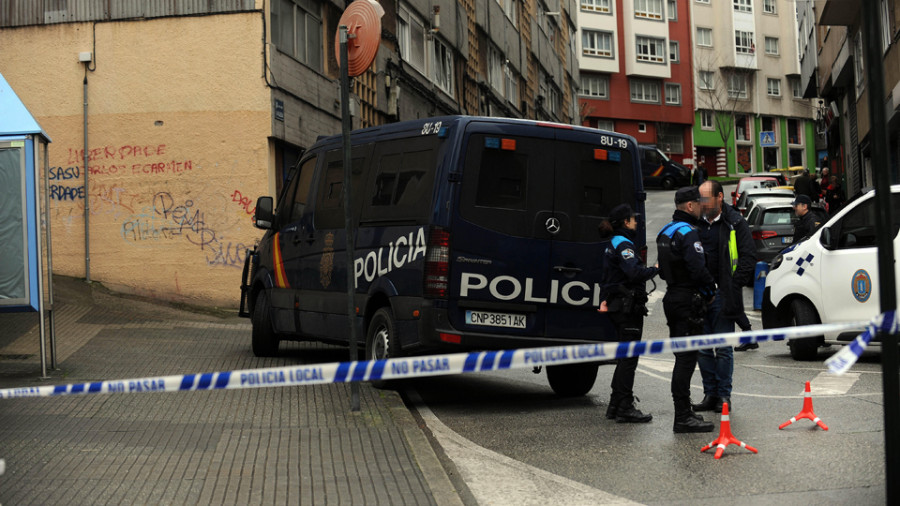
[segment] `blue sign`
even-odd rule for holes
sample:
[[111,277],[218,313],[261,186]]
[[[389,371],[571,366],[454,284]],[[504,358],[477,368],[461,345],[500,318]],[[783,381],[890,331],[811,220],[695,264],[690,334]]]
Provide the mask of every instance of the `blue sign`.
[[759,143],[761,147],[772,147],[776,145],[774,131],[761,131],[759,134]]
[[274,116],[277,121],[284,121],[284,104],[282,100],[276,99],[275,98]]

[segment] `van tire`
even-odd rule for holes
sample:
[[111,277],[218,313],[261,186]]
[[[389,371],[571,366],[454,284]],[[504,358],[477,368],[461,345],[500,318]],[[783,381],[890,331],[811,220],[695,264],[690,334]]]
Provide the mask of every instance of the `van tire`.
[[[797,361],[807,361],[816,360],[818,353],[818,349],[824,340],[824,336],[817,336],[800,339],[793,339],[788,341],[791,357]],[[820,323],[819,319],[814,308],[809,302],[800,299],[796,299],[790,302],[790,310],[791,314],[790,325],[794,326],[811,325]]]
[[663,179],[662,184],[662,188],[667,191],[675,189],[676,184],[674,179],[670,177],[667,177]]
[[251,342],[253,354],[258,357],[273,357],[278,355],[279,339],[276,332],[274,331],[270,317],[271,310],[268,296],[265,290],[260,290],[257,295],[255,304],[251,320],[252,327]]
[[558,396],[565,397],[574,397],[586,395],[593,388],[598,372],[599,364],[595,363],[576,363],[578,364],[554,365],[546,366],[547,378],[550,385],[553,390]]
[[[370,322],[366,333],[365,356],[367,360],[381,360],[400,357],[397,339],[396,324],[390,307],[382,307],[375,312]],[[375,388],[384,389],[388,387],[390,382],[382,380],[370,381]]]

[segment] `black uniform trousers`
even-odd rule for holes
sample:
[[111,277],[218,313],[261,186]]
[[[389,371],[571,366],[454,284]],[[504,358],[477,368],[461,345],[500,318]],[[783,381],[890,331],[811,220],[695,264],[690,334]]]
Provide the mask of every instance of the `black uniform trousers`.
[[[617,363],[610,386],[612,391],[610,405],[619,406],[625,404],[630,405],[634,402],[633,391],[636,370],[638,363],[639,357],[633,357],[617,359]],[[619,341],[637,341],[641,339],[643,323],[643,314],[633,314],[611,313],[610,317],[616,327]]]
[[[701,309],[697,305],[697,298],[698,292],[692,288],[669,287],[663,299],[664,310],[670,331],[670,337],[679,337],[703,334],[702,317],[696,316]],[[676,416],[680,413],[691,411],[690,385],[692,376],[697,365],[698,351],[675,352],[675,363],[671,383],[671,390]]]

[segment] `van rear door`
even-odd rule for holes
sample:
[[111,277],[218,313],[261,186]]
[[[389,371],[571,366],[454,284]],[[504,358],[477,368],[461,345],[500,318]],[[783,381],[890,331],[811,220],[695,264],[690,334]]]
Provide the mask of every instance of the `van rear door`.
[[473,122],[467,126],[458,214],[453,222],[451,245],[451,298],[448,312],[451,324],[460,330],[526,337],[548,337],[601,340],[609,323],[597,314],[604,245],[600,243],[597,225],[613,206],[626,202],[635,205],[633,146],[628,150],[601,144],[601,139],[630,146],[623,138],[576,130],[535,126],[531,124],[516,125]]
[[599,306],[600,283],[604,266],[604,251],[608,243],[600,241],[598,226],[611,209],[620,203],[627,203],[638,212],[642,212],[641,203],[636,202],[635,173],[632,152],[626,149],[628,142],[623,138],[578,131],[561,130],[555,145],[554,209],[553,214],[560,221],[560,231],[552,237],[550,262],[552,279],[559,279],[560,293],[558,303],[547,306],[545,334],[549,336],[596,340],[611,340],[608,327],[602,326],[607,320],[599,318],[595,309]]

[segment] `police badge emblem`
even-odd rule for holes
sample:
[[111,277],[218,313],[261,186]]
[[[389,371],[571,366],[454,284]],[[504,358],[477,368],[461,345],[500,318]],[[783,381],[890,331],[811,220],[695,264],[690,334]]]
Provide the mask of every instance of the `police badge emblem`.
[[319,272],[320,276],[320,282],[324,288],[328,288],[331,283],[333,270],[334,254],[334,250],[333,246],[334,240],[334,233],[329,232],[325,237],[323,252],[320,262],[320,268]]

